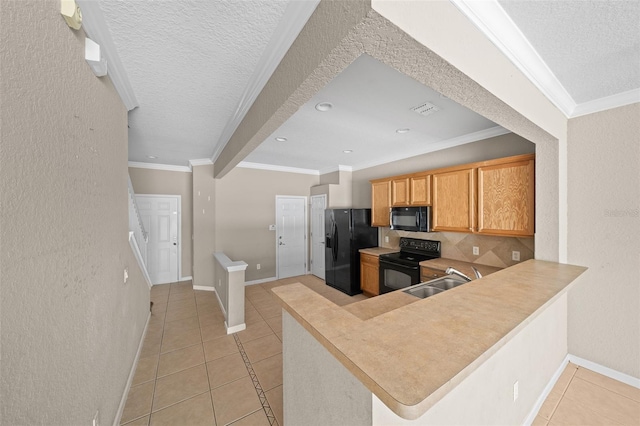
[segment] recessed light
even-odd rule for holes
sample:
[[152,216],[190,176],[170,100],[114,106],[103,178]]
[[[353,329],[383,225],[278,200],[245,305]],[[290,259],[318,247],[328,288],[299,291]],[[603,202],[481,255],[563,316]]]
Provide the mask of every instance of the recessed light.
[[279,142],[286,142],[287,140],[287,138],[283,137],[276,137],[275,140]]
[[396,133],[402,134],[407,133],[411,130],[407,128],[400,128],[396,130]]
[[146,157],[149,159],[156,159],[159,157],[152,155],[147,155]]
[[354,151],[352,150],[344,150],[343,153],[348,154],[352,153]]
[[331,103],[327,102],[320,102],[322,103],[318,103],[315,107],[316,110],[323,112],[329,111],[333,106]]

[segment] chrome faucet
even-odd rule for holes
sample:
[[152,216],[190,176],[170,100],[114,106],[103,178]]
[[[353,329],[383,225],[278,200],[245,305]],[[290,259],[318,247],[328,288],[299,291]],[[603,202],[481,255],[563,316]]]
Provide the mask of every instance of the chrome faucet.
[[482,278],[482,274],[480,273],[478,269],[472,266],[473,267],[471,267],[474,272],[474,273],[476,277],[476,279]]
[[445,272],[446,274],[451,275],[455,274],[456,275],[464,279],[469,282],[473,280],[472,279],[466,275],[459,271],[451,267],[448,267]]

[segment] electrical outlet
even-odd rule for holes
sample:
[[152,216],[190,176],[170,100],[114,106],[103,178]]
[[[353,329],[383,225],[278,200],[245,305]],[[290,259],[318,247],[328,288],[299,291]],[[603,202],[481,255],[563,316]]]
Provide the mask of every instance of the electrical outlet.
[[257,264],[256,267],[259,271],[261,268],[261,264]]
[[385,237],[384,240],[385,238],[385,243],[389,243],[389,236],[385,236]]
[[515,261],[520,261],[520,252],[518,251],[512,251],[512,260]]
[[515,401],[518,399],[519,393],[519,383],[520,382],[516,381],[513,386],[513,401]]
[[478,256],[479,254],[479,247],[475,246],[474,245],[472,249],[473,255]]

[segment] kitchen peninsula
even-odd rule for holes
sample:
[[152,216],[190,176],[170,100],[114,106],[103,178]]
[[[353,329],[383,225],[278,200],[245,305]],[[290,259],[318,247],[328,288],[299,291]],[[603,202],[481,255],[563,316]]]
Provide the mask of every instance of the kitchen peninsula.
[[[272,289],[283,305],[284,408],[285,424],[394,424],[447,423],[465,424],[491,423],[514,424],[523,422],[540,394],[567,354],[566,320],[568,288],[586,268],[536,260],[530,260],[426,299],[417,299],[400,291],[355,303],[346,310],[299,283]],[[512,387],[515,381],[521,382],[519,399],[513,402]]]

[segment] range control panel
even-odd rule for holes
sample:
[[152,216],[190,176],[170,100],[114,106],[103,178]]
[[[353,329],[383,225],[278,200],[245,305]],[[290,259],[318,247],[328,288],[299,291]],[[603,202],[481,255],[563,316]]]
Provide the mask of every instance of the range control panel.
[[428,252],[440,252],[441,246],[441,242],[433,240],[425,240],[409,238],[401,238],[399,244],[400,250],[406,250]]

